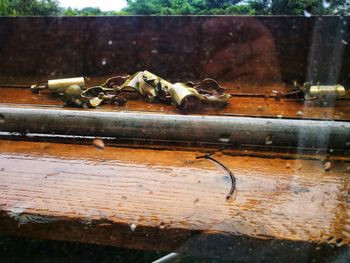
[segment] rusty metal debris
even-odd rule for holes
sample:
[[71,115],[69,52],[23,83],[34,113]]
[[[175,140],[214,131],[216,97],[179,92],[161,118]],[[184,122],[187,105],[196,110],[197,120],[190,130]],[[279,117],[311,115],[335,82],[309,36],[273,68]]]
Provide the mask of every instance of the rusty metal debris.
[[265,98],[263,99],[272,98],[279,100],[285,98],[295,99],[301,101],[314,101],[323,106],[332,106],[336,100],[346,96],[346,89],[340,85],[315,85],[307,82],[302,85],[294,81],[292,90],[286,93],[279,91],[273,91],[269,94],[237,93],[227,93],[225,88],[221,86],[213,79],[207,78],[199,82],[185,82],[171,83],[164,79],[148,71],[139,71],[132,75],[126,75],[116,76],[109,78],[101,85],[90,87],[86,87],[84,77],[50,80],[44,85],[30,85],[32,86],[21,85],[1,84],[1,87],[18,88],[30,88],[33,93],[38,93],[43,90],[48,90],[49,93],[58,94],[67,106],[74,106],[86,108],[94,108],[104,103],[123,105],[128,101],[122,95],[131,92],[135,93],[151,102],[158,102],[176,105],[180,110],[185,111],[195,109],[202,104],[208,104],[216,108],[224,108],[229,102],[229,98],[234,97]]
[[[211,161],[223,168],[227,173],[229,176],[231,180],[231,187],[229,192],[226,196],[226,199],[229,200],[233,195],[236,189],[236,179],[234,175],[227,167],[217,160],[212,157],[215,153],[215,152],[207,154],[201,156],[197,156],[196,159],[206,159]],[[222,149],[218,150],[221,151]]]
[[294,81],[294,91],[290,93],[290,95],[299,97],[309,101],[314,101],[319,104],[323,106],[328,106],[333,104],[337,99],[346,96],[346,90],[343,86],[339,85],[316,85],[306,82],[301,86],[297,81]]
[[190,110],[197,107],[200,104],[208,104],[216,108],[221,108],[227,106],[230,95],[226,93],[226,89],[220,86],[215,80],[208,78],[196,83],[192,82],[180,83],[171,83],[148,71],[141,71],[131,75],[117,76],[107,79],[102,85],[91,87],[86,87],[85,82],[83,77],[66,79],[50,80],[45,86],[32,85],[31,89],[33,93],[37,93],[46,88],[50,93],[59,94],[66,105],[90,108],[94,108],[104,103],[113,103],[118,105],[122,105],[126,103],[126,99],[122,97],[122,92],[132,91],[151,102],[156,101],[167,104],[173,104],[182,110]]

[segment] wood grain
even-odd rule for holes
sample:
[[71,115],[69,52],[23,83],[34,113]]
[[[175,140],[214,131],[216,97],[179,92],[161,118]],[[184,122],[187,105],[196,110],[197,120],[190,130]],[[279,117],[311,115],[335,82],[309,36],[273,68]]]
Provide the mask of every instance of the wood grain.
[[264,158],[217,155],[217,159],[230,168],[237,178],[237,192],[235,200],[226,201],[225,196],[230,187],[229,179],[225,173],[208,161],[194,159],[201,153],[188,151],[149,150],[109,147],[99,150],[93,146],[30,142],[18,142],[2,140],[0,144],[0,233],[25,235],[53,239],[61,239],[146,249],[186,249],[192,238],[200,233],[210,237],[218,234],[253,245],[243,240],[253,240],[262,244],[276,240],[319,245],[332,244],[346,247],[350,244],[349,176],[350,162],[334,161],[330,172],[324,172],[321,160],[286,160],[275,158],[268,159]]

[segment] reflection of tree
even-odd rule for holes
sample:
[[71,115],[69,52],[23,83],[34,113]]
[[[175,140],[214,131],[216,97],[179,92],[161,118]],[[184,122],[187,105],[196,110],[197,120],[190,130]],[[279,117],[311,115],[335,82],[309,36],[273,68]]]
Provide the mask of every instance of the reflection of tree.
[[85,16],[116,15],[231,15],[236,14],[259,15],[304,15],[304,11],[315,15],[328,14],[349,14],[350,7],[345,0],[146,0],[127,0],[127,7],[118,12],[114,11],[110,11],[106,12],[94,7],[86,7],[80,10],[70,8],[66,9],[59,7],[59,1],[55,0],[0,0],[0,15],[11,15],[15,16],[30,15],[47,15]]
[[58,0],[0,0],[0,15],[4,16],[5,15],[17,16],[34,15],[34,16],[39,15],[59,15],[61,11]]
[[304,11],[317,15],[326,14],[337,14],[342,12],[347,14],[350,7],[346,4],[346,0],[322,0],[324,1],[316,0],[250,0],[246,1],[240,0],[152,0],[148,1],[142,0],[129,0],[125,11],[130,14],[142,14],[146,15],[153,14],[183,14],[187,15],[194,14],[204,15],[219,14],[244,14],[267,15],[304,15]]
[[284,15],[304,15],[305,11],[311,14],[316,15],[326,15],[337,14],[341,13],[348,14],[349,10],[349,6],[346,4],[346,0],[333,0],[335,1],[327,0],[251,0],[249,2],[254,14]]

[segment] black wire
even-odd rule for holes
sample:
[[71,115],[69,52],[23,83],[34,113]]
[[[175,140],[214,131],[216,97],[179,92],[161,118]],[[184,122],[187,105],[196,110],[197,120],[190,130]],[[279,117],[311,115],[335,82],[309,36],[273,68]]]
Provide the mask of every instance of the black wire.
[[[210,157],[216,153],[214,152],[212,153],[206,154],[202,156],[197,156],[196,159],[200,159],[203,158],[211,161],[217,164],[221,167],[227,172],[230,177],[231,181],[231,188],[229,192],[226,196],[226,198],[227,200],[231,198],[234,193],[236,189],[236,179],[234,175],[227,167],[217,160],[212,157]],[[218,150],[220,151],[224,150],[222,149]]]

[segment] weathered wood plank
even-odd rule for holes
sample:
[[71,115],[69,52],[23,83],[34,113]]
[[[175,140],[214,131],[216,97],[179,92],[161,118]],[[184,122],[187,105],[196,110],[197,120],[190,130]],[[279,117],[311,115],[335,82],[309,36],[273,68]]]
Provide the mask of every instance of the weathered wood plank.
[[324,245],[330,243],[349,246],[350,242],[350,221],[349,198],[350,179],[348,162],[333,162],[330,172],[324,172],[321,160],[288,160],[218,155],[218,159],[233,171],[237,178],[238,191],[235,200],[226,201],[225,196],[230,187],[229,180],[222,170],[217,168],[207,161],[194,159],[201,153],[188,151],[164,151],[107,147],[103,150],[97,150],[93,146],[30,142],[17,142],[1,140],[0,145],[0,233],[26,235],[55,239],[71,240],[137,248],[165,250],[179,248],[195,234],[204,233],[208,236],[220,233],[237,241],[251,239],[263,244],[274,239],[291,242]]

